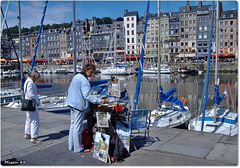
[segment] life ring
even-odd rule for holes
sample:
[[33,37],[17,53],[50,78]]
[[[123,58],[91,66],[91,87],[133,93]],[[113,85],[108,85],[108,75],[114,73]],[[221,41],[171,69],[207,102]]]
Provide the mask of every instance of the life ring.
[[183,101],[183,105],[185,105],[186,101],[187,100],[183,97],[180,97],[179,100],[182,101]]

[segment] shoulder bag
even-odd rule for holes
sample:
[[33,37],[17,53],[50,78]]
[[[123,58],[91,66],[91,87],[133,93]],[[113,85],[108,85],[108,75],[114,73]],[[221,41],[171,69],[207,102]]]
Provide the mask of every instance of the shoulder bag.
[[26,87],[23,97],[23,98],[21,102],[21,111],[32,111],[32,112],[36,110],[35,105],[36,105],[36,101],[34,99],[32,100],[25,99],[26,89],[27,91],[27,84]]

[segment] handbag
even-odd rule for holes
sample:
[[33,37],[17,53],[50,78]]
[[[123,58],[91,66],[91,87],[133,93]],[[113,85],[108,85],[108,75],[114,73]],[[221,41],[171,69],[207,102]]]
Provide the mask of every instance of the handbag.
[[21,102],[21,111],[32,111],[32,112],[36,110],[35,105],[36,105],[36,101],[34,99],[32,100],[25,99],[26,90],[27,88],[27,84],[26,87],[23,97],[23,98]]

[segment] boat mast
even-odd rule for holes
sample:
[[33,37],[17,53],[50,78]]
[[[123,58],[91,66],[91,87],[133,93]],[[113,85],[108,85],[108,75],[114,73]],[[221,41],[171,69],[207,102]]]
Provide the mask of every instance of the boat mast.
[[[219,85],[218,78],[218,60],[219,44],[219,35],[218,37],[219,33],[219,1],[217,0],[217,7],[216,11],[217,9],[216,16],[216,45],[215,60],[215,85]],[[217,104],[214,104],[214,123],[216,123],[217,119]]]
[[117,40],[117,30],[115,26],[114,42],[114,64],[116,64],[116,55],[117,51],[116,53],[117,46],[116,48]]
[[143,66],[144,54],[145,40],[147,25],[148,20],[149,6],[149,0],[148,0],[147,9],[145,21],[144,33],[143,36],[142,45],[141,56],[139,62],[139,67],[137,81],[135,94],[134,101],[134,108],[132,109],[136,110],[138,102],[139,94],[141,83],[142,70]]
[[21,91],[22,99],[24,96],[24,92],[23,88],[24,80],[23,72],[22,57],[22,45],[21,30],[21,19],[20,4],[20,0],[18,2],[18,21],[19,37],[19,49],[20,63],[20,67],[21,79],[21,83],[22,87]]
[[73,51],[74,59],[73,57],[74,69],[74,75],[78,74],[77,73],[76,66],[76,60],[77,62],[76,57],[76,39],[75,35],[76,37],[75,30],[75,1],[73,0]]
[[203,107],[202,120],[201,131],[203,132],[204,123],[205,117],[205,112],[207,103],[208,87],[209,78],[210,68],[210,63],[211,53],[212,39],[213,25],[214,9],[214,1],[212,1],[212,7],[211,22],[210,38],[209,36],[210,40],[209,41],[208,56],[207,67],[206,78],[205,85],[204,96]]
[[160,17],[160,13],[161,15],[160,8],[160,0],[158,0],[158,89],[159,87],[158,96],[158,109],[159,111],[161,106],[160,101],[160,94],[161,78],[161,46],[160,41],[161,37],[161,33],[160,24],[161,26],[160,20],[161,22]]

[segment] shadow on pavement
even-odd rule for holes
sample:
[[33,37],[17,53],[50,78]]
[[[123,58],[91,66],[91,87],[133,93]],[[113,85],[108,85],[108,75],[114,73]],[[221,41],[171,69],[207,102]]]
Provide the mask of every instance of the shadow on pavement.
[[60,131],[59,133],[54,133],[46,135],[40,136],[37,138],[47,138],[42,140],[42,141],[46,141],[56,139],[60,139],[68,135],[69,131],[70,130],[62,130],[64,131]]

